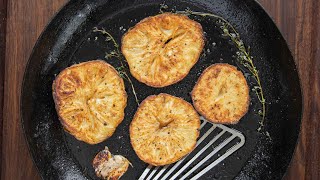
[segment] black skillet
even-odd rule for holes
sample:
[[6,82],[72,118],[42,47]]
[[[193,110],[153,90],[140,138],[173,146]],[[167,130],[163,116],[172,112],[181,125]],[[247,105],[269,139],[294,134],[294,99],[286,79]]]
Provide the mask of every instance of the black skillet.
[[[129,95],[125,118],[112,137],[98,145],[91,145],[78,141],[62,129],[55,110],[51,93],[51,86],[56,74],[68,66],[81,62],[96,59],[103,59],[117,67],[120,63],[115,59],[104,59],[105,53],[112,50],[112,44],[108,43],[102,35],[91,30],[95,27],[105,28],[114,36],[119,44],[123,34],[143,18],[159,13],[160,4],[164,1],[146,0],[73,0],[68,3],[56,16],[44,31],[35,46],[26,69],[22,90],[21,103],[22,116],[21,120],[28,144],[35,163],[43,179],[96,179],[91,163],[96,153],[108,146],[113,153],[127,156],[133,165],[121,179],[137,179],[148,165],[139,160],[132,148],[129,141],[128,127],[137,107],[129,84],[126,81],[126,88]],[[189,9],[196,11],[210,12],[223,17],[237,29],[246,45],[251,47],[251,52],[260,75],[267,102],[267,108],[265,126],[262,133],[257,133],[258,123],[261,118],[256,112],[262,107],[254,93],[250,93],[251,103],[249,112],[244,116],[238,125],[229,126],[242,132],[246,138],[246,143],[241,149],[207,173],[202,179],[281,179],[286,171],[293,154],[299,133],[301,120],[302,102],[301,92],[298,75],[293,58],[283,38],[273,22],[257,2],[250,0],[175,0],[166,2],[169,11]],[[222,36],[217,24],[212,19],[192,17],[201,23],[206,34],[206,43],[205,50],[199,61],[184,80],[169,87],[158,89],[152,88],[140,83],[131,76],[140,102],[149,95],[164,92],[181,97],[190,102],[192,101],[189,94],[202,71],[211,64],[222,62],[237,65],[235,55],[236,50],[230,41]],[[251,88],[256,84],[248,74],[247,79]],[[267,131],[270,135],[271,139],[266,136]]]

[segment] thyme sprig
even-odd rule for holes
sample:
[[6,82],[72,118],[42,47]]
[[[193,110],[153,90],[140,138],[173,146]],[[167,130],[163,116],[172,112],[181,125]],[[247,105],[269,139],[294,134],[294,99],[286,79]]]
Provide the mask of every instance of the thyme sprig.
[[163,3],[161,4],[160,5],[160,13],[163,13],[170,7],[164,3]]
[[117,70],[120,77],[126,80],[130,83],[132,91],[134,95],[136,103],[139,105],[139,100],[138,100],[136,91],[131,79],[128,75],[124,64],[126,61],[119,48],[119,45],[111,34],[103,28],[99,29],[96,27],[94,27],[93,32],[99,32],[103,34],[106,38],[105,41],[110,42],[110,41],[112,42],[115,49],[110,52],[107,52],[105,56],[106,59],[115,58],[117,58],[121,64],[121,66],[114,68]]
[[259,75],[259,73],[254,64],[252,58],[249,53],[250,47],[246,48],[239,35],[237,32],[230,32],[228,28],[229,25],[226,25],[224,22],[222,27],[223,29],[224,35],[230,37],[230,38],[234,43],[237,47],[239,51],[236,53],[238,57],[237,59],[239,62],[241,64],[250,71],[250,72],[253,76],[257,84],[258,85],[254,86],[252,90],[255,92],[262,106],[262,110],[259,110],[258,113],[262,118],[263,119],[259,122],[260,124],[260,128],[259,126],[258,131],[260,131],[264,124],[266,108],[265,103],[266,103],[262,87],[261,82]]
[[106,41],[112,41],[113,45],[115,49],[115,50],[112,51],[108,53],[107,52],[105,58],[108,59],[113,58],[111,57],[115,57],[120,60],[122,66],[124,67],[123,62],[122,63],[123,59],[121,57],[121,53],[119,49],[119,45],[118,44],[112,35],[103,28],[99,29],[96,27],[94,27],[93,30],[93,32],[99,32],[106,36],[105,42]]
[[209,13],[197,12],[192,11],[189,9],[184,10],[186,11],[176,11],[176,13],[181,14],[187,15],[188,16],[192,15],[206,17],[211,17],[217,19],[217,23],[221,25],[220,28],[223,32],[223,35],[230,38],[233,43],[234,43],[238,50],[237,55],[237,59],[239,63],[243,65],[246,69],[248,69],[254,78],[257,84],[258,85],[254,86],[253,90],[256,94],[262,106],[262,110],[259,110],[258,113],[262,118],[260,122],[259,121],[260,126],[258,129],[259,132],[263,128],[266,114],[266,102],[261,82],[259,75],[259,72],[255,66],[253,62],[253,58],[250,54],[250,47],[246,48],[246,47],[241,39],[239,34],[236,30],[228,21],[221,17],[217,15]]

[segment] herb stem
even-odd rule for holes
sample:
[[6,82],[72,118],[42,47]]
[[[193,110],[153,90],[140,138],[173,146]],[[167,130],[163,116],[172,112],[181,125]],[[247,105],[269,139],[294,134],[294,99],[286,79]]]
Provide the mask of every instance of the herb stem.
[[[101,30],[96,27],[94,27],[93,32],[99,32],[105,35],[107,35],[107,37],[111,39],[114,45],[114,47],[116,47],[119,52],[119,48],[118,50],[119,46],[117,42],[116,42],[112,35],[103,28]],[[108,39],[107,40],[108,42]]]
[[246,48],[243,42],[240,37],[239,33],[236,30],[228,21],[221,17],[217,15],[209,13],[197,12],[192,11],[189,9],[184,10],[186,11],[176,11],[176,13],[186,15],[193,15],[205,17],[212,17],[216,19],[218,19],[218,23],[223,25],[220,27],[226,37],[227,35],[237,47],[239,51],[240,52],[237,52],[239,62],[247,69],[248,69],[253,76],[258,86],[259,91],[256,89],[254,89],[259,101],[260,101],[262,107],[261,114],[262,118],[260,122],[260,126],[258,129],[259,132],[264,125],[264,123],[266,112],[266,106],[265,104],[266,102],[259,74],[253,62],[252,58],[249,53],[250,47]]
[[131,86],[133,93],[134,95],[135,93],[135,99],[137,104],[139,105],[139,101],[136,95],[136,93],[135,89],[131,80],[127,74],[128,73],[124,73],[124,74],[129,82]]
[[106,53],[106,57],[107,59],[113,57],[117,58],[120,62],[121,66],[116,68],[120,76],[121,77],[125,79],[130,83],[132,89],[133,95],[134,93],[135,100],[138,106],[139,106],[139,100],[138,100],[136,91],[131,79],[128,75],[126,71],[125,72],[125,67],[123,62],[127,62],[126,61],[124,57],[120,51],[118,43],[116,41],[112,35],[103,28],[101,29],[96,28],[98,27],[94,27],[93,30],[93,32],[99,32],[106,36],[106,41],[110,41],[111,40],[115,49],[115,51],[113,51],[110,53]]

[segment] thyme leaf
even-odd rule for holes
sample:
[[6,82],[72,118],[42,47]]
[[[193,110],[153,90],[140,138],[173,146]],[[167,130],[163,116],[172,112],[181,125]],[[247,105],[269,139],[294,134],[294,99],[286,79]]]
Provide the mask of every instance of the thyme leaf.
[[160,13],[162,13],[166,12],[169,7],[167,7],[169,6],[163,3],[161,4],[160,5]]

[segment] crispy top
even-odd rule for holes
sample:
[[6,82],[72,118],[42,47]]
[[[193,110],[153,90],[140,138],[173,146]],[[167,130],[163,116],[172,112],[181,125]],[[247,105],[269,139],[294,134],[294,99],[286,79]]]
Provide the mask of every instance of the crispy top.
[[236,123],[247,113],[249,104],[249,90],[246,79],[240,71],[238,71],[236,67],[226,64],[216,64],[209,67],[203,72],[198,81],[192,92],[193,103],[197,111],[208,120],[215,123],[232,124]]
[[86,142],[90,144],[95,144],[101,142],[112,135],[116,128],[122,121],[124,117],[124,110],[126,106],[127,98],[123,80],[119,76],[117,71],[109,64],[103,61],[95,60],[74,65],[63,70],[56,78],[53,84],[53,96],[57,112],[61,122],[65,129],[67,131],[79,140]]
[[124,35],[122,41],[122,51],[129,64],[131,74],[139,81],[153,87],[164,87],[175,83],[183,79],[198,60],[204,45],[204,37],[202,28],[200,24],[190,19],[186,16],[169,13],[162,14],[146,18],[141,21]]
[[140,159],[147,163],[158,166],[174,163],[193,150],[196,144],[196,141],[199,135],[200,121],[199,116],[192,106],[192,105],[182,99],[166,94],[162,94],[150,96],[143,101],[137,111],[130,125],[130,135],[131,143],[136,153]]

